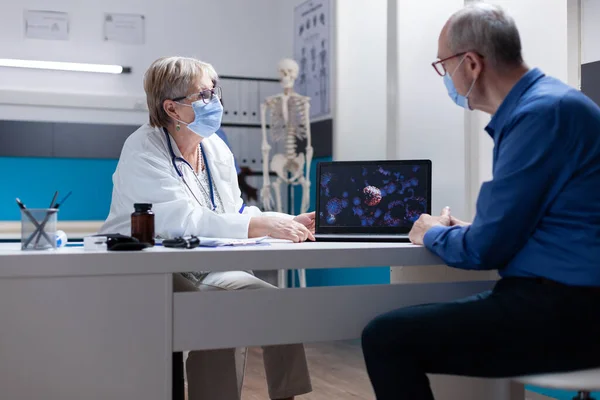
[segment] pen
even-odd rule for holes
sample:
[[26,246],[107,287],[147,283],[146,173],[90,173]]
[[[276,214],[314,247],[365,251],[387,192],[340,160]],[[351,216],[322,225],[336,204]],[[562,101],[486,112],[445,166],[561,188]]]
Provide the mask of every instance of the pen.
[[60,202],[56,203],[55,207],[54,208],[58,209],[59,207],[63,205],[70,196],[72,193],[72,191],[70,191]]
[[56,191],[51,201],[49,208],[53,208],[53,207],[55,203],[59,192],[57,191]]

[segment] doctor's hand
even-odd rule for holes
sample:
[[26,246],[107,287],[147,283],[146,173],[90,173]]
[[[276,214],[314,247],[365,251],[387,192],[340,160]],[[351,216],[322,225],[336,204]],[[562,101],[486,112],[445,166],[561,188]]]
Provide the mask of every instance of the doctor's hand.
[[414,224],[409,234],[409,238],[412,243],[418,245],[423,245],[423,241],[424,237],[428,230],[435,226],[451,226],[451,218],[450,211],[449,207],[445,207],[442,211],[441,216],[432,216],[428,214],[422,214],[419,218]]
[[310,212],[312,213],[307,213],[301,214],[295,217],[294,221],[298,222],[304,225],[310,232],[314,234],[315,232],[315,212]]
[[248,237],[254,237],[269,236],[278,239],[290,240],[296,243],[299,243],[308,240],[314,241],[315,240],[313,235],[304,224],[286,218],[276,217],[255,217],[250,220]]

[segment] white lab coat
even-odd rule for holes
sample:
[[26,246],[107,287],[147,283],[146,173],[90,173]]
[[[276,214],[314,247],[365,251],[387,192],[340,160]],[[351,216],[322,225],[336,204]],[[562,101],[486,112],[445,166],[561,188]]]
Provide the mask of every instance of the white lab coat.
[[[272,213],[263,213],[256,207],[243,207],[233,156],[227,145],[216,134],[202,140],[202,145],[215,186],[223,202],[225,214],[218,214],[207,208],[200,206],[176,171],[172,163],[164,132],[161,128],[154,128],[145,123],[125,141],[113,179],[113,192],[110,213],[100,232],[131,235],[130,219],[134,203],[152,203],[155,216],[155,233],[161,237],[168,238],[186,235],[231,238],[247,238],[250,219],[254,216],[269,215],[292,217],[286,214]],[[178,162],[188,184],[198,199],[202,197],[192,169]],[[175,156],[182,157],[174,140],[169,134]]]

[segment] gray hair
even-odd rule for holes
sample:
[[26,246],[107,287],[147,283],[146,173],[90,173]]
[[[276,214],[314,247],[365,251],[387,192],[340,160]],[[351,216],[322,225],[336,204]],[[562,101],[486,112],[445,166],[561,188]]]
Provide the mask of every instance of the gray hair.
[[167,100],[187,95],[190,89],[197,79],[207,75],[214,82],[218,81],[218,76],[214,68],[209,64],[192,58],[180,57],[165,57],[154,61],[145,74],[144,81],[144,85],[150,117],[150,124],[154,127],[167,127],[170,122],[170,118],[164,109],[163,104],[165,100]]
[[455,13],[449,20],[448,36],[449,46],[453,54],[469,51],[478,52],[493,67],[519,66],[523,63],[520,35],[516,26],[514,19],[498,6],[479,2],[470,5]]

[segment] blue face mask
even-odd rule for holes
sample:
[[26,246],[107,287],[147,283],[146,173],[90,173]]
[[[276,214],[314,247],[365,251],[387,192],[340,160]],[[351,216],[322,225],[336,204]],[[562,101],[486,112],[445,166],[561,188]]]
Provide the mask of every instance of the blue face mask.
[[447,89],[449,97],[458,105],[463,108],[471,110],[469,103],[468,98],[473,88],[477,78],[474,80],[465,96],[459,94],[456,89],[453,82],[451,75],[453,75],[463,62],[465,58],[463,58],[452,74],[447,72],[443,77],[444,83]]
[[[206,138],[212,135],[220,128],[223,114],[223,107],[218,97],[217,96],[213,96],[210,102],[207,104],[200,100],[194,102],[190,105],[182,103],[179,104],[192,107],[194,111],[195,117],[194,121],[188,124],[187,127],[192,131],[201,137]],[[177,121],[183,123],[183,121]]]

